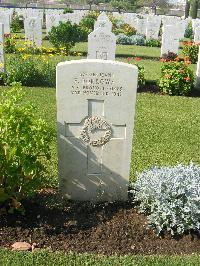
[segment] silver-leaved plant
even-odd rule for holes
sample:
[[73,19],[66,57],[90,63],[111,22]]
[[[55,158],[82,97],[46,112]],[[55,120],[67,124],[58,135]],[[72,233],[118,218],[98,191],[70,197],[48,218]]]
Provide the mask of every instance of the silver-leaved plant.
[[138,202],[139,212],[148,214],[148,227],[153,228],[158,235],[162,232],[169,231],[172,235],[177,234],[182,234],[187,231],[193,230],[200,231],[200,167],[192,163],[187,166],[181,164],[173,167],[155,167],[138,175],[137,182],[133,184],[134,198],[134,202]]

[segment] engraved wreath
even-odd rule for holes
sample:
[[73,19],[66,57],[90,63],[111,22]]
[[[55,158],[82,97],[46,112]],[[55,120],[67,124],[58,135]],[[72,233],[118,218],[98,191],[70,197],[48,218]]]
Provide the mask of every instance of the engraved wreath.
[[[90,117],[85,120],[83,127],[80,133],[80,139],[89,144],[92,146],[101,146],[106,144],[110,140],[112,132],[111,130],[111,126],[103,119],[100,117]],[[91,137],[92,131],[97,130],[99,129],[100,130],[105,130],[105,134],[98,139],[94,140],[91,140]]]

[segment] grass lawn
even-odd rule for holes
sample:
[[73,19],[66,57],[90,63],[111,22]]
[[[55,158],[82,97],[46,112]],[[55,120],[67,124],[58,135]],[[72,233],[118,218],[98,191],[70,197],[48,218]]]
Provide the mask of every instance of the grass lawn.
[[170,257],[152,256],[124,256],[116,257],[118,256],[109,257],[89,255],[90,254],[77,255],[72,253],[67,255],[62,253],[52,253],[45,251],[37,251],[32,253],[26,252],[12,252],[4,250],[0,250],[0,262],[2,266],[23,266],[36,265],[40,266],[42,265],[51,266],[55,265],[60,266],[86,266],[108,266],[113,265],[118,266],[122,265],[127,266],[196,266],[200,264],[200,256],[195,255],[191,256]]
[[[137,98],[136,115],[130,177],[131,181],[135,181],[136,172],[140,172],[152,166],[158,165],[162,166],[169,165],[174,165],[179,162],[186,163],[193,161],[200,164],[200,146],[199,142],[200,130],[200,118],[199,114],[200,106],[200,99],[189,97],[171,97],[148,93],[138,93]],[[50,253],[46,251],[39,251],[31,253],[16,252],[16,253],[0,249],[0,265],[93,265],[176,265],[200,265],[200,257],[196,256],[170,257],[145,257],[141,256],[109,257],[100,257],[89,255],[77,255],[73,254],[65,255],[62,253]],[[48,123],[54,137],[52,145],[52,159],[49,163],[49,172],[47,175],[47,186],[57,186],[58,182],[57,173],[56,132],[56,103],[55,88],[32,88],[24,87],[25,97],[24,101],[27,102],[31,101],[37,107],[36,112],[37,116],[45,119]],[[121,45],[117,47],[117,60],[127,62],[127,57],[142,57],[140,64],[144,66],[146,79],[156,81],[159,76],[161,63],[159,60],[160,48],[143,47],[135,46],[123,46]],[[75,46],[74,50],[86,53],[87,47],[87,43],[80,43]],[[82,57],[67,57],[62,59],[70,60],[84,58]],[[0,91],[4,91],[5,87],[0,87]],[[195,70],[195,65],[190,66]]]

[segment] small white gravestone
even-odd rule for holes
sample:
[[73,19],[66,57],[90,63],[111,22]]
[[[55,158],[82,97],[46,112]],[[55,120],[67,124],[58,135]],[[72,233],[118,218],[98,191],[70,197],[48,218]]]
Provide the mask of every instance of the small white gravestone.
[[137,67],[132,65],[114,61],[94,60],[75,60],[70,62],[59,63],[57,67],[57,118],[58,140],[58,159],[60,183],[60,188],[64,196],[70,199],[84,201],[102,201],[127,200],[133,135],[138,72]]
[[194,41],[195,43],[199,43],[200,41],[200,26],[198,27],[196,27],[195,30],[194,37]]
[[116,37],[111,31],[110,26],[106,26],[108,25],[107,22],[109,21],[103,21],[106,23],[99,23],[99,28],[98,28],[88,35],[88,59],[96,59],[111,60],[115,60],[116,44]]
[[34,43],[37,47],[41,47],[42,43],[42,22],[40,18],[30,17],[31,18],[26,18],[24,23],[25,29],[25,37],[26,41],[30,41]]
[[178,28],[176,26],[170,25],[165,25],[167,26],[163,26],[162,44],[161,49],[161,57],[165,54],[169,53],[167,52],[172,52],[178,54],[179,44],[179,37],[177,33],[178,32]]
[[46,30],[47,34],[51,31],[52,27],[56,26],[55,27],[59,25],[60,17],[59,15],[55,14],[46,14]]
[[97,28],[102,27],[108,29],[108,31],[110,31],[111,33],[112,29],[112,23],[109,19],[105,13],[106,12],[102,12],[97,19],[97,20],[94,25],[94,30],[99,29]]
[[4,72],[5,71],[5,67],[4,52],[4,25],[0,23],[0,73]]
[[195,85],[196,89],[200,90],[200,50],[199,48],[198,59],[197,65],[196,76],[196,87]]
[[10,12],[4,11],[0,11],[0,23],[3,24],[4,24],[4,34],[10,34],[11,30],[10,29],[10,25],[11,17]]
[[147,18],[146,34],[146,38],[147,40],[150,39],[158,39],[159,35],[160,27],[161,23],[161,19],[158,17],[151,17]]

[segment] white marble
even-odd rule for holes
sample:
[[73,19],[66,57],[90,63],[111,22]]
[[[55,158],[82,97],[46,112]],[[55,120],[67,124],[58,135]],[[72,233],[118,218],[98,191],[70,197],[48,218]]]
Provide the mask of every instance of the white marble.
[[59,63],[57,67],[57,118],[58,140],[58,163],[60,182],[60,188],[64,196],[71,200],[90,201],[102,201],[127,200],[133,134],[138,72],[137,67],[130,64],[112,61],[98,60],[76,60]]
[[171,25],[165,25],[167,26],[163,26],[162,42],[161,51],[161,57],[165,54],[169,53],[167,52],[172,52],[178,54],[179,46],[179,35],[177,34],[178,30],[179,29],[175,26]]
[[196,43],[200,43],[200,26],[195,28],[194,37],[194,42]]
[[107,23],[100,23],[98,28],[88,35],[88,54],[87,58],[90,59],[96,59],[111,60],[115,60],[116,44],[116,36],[111,32],[110,27],[107,27]]
[[37,47],[41,47],[42,43],[42,22],[40,18],[30,17],[31,18],[26,18],[24,22],[25,34],[25,40],[28,41],[33,42]]

